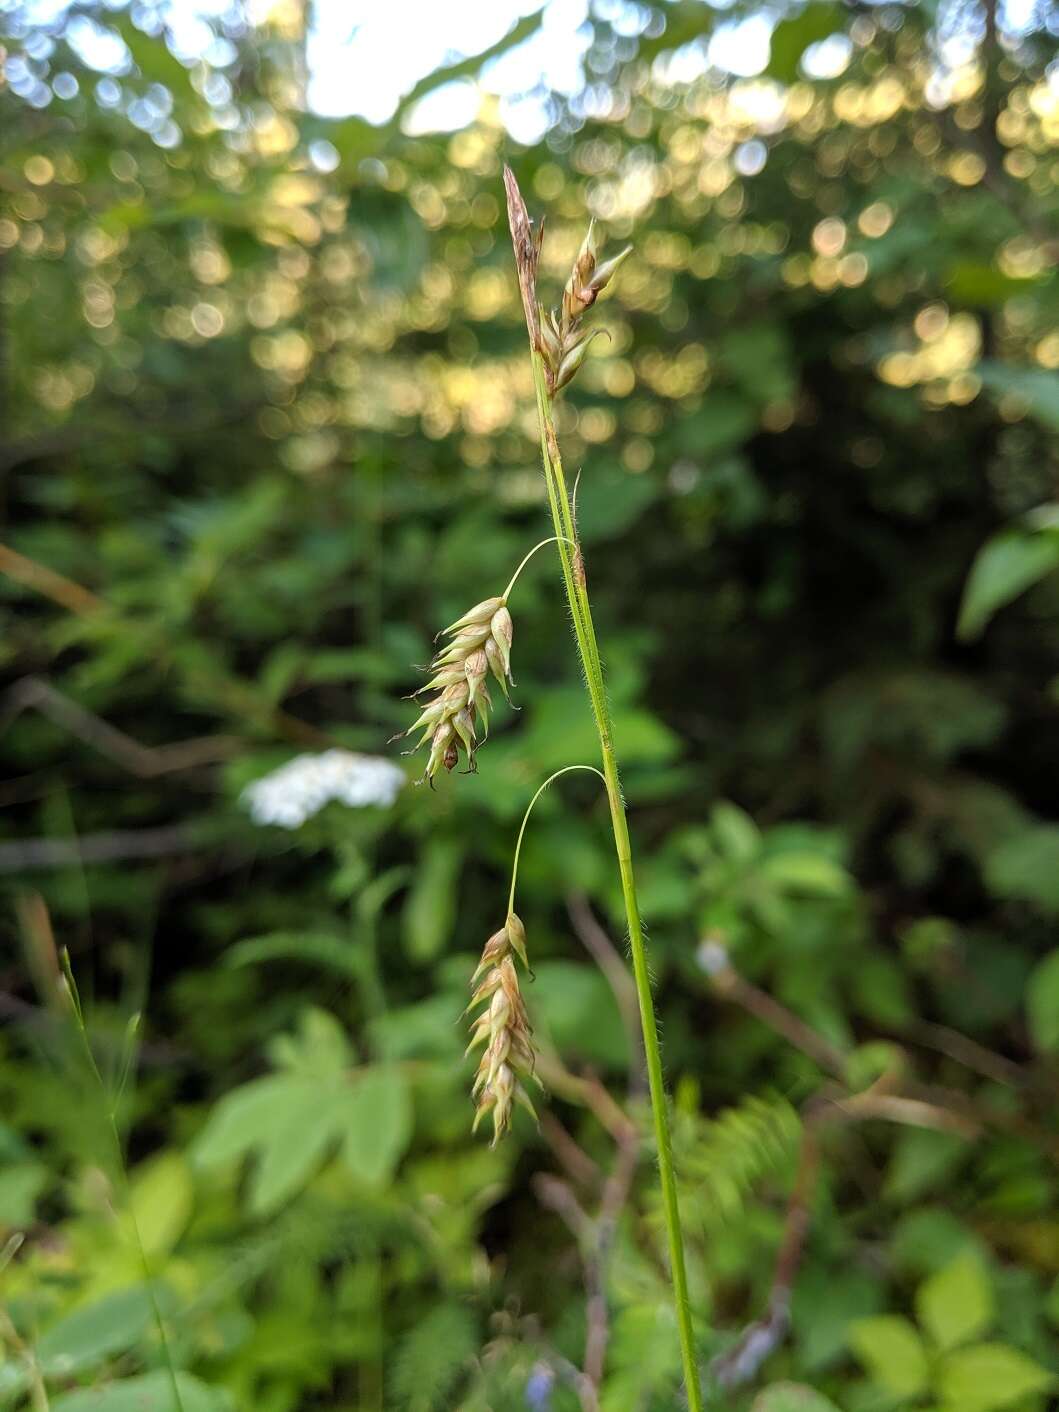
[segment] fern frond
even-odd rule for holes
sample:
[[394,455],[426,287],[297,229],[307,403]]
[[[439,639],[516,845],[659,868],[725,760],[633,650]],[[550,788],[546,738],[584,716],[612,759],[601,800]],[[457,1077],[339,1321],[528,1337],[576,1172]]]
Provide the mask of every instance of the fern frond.
[[735,1219],[741,1212],[747,1196],[756,1184],[768,1176],[788,1170],[796,1155],[801,1133],[801,1118],[788,1100],[779,1095],[759,1096],[754,1094],[712,1119],[693,1119],[678,1135],[678,1160],[689,1205],[697,1206],[705,1223]]
[[461,1375],[479,1347],[478,1323],[469,1310],[459,1304],[442,1304],[429,1313],[399,1341],[391,1363],[389,1378],[391,1406],[404,1412],[441,1412],[456,1405],[451,1395]]

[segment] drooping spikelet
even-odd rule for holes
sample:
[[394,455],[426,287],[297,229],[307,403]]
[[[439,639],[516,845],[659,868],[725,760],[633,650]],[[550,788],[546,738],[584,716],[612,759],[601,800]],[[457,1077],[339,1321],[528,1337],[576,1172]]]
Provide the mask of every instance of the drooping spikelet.
[[494,1145],[509,1128],[514,1104],[521,1103],[536,1120],[536,1113],[521,1080],[534,1077],[535,1054],[531,1030],[521,996],[514,956],[526,965],[525,930],[517,914],[510,912],[504,927],[488,939],[471,982],[474,991],[468,1010],[485,1003],[487,1008],[474,1020],[468,1054],[480,1045],[485,1045],[471,1094],[476,1106],[473,1131],[487,1113],[492,1112]]
[[424,706],[419,717],[403,735],[423,732],[414,750],[430,742],[430,752],[423,778],[431,781],[442,767],[451,771],[459,761],[461,750],[465,753],[469,770],[474,771],[480,724],[484,735],[488,730],[488,712],[492,705],[486,682],[490,670],[508,697],[513,622],[504,597],[493,597],[477,604],[443,632],[451,640],[436,654],[429,667],[432,677],[415,695],[435,690],[438,694]]
[[553,394],[570,382],[583,363],[593,338],[604,330],[586,331],[581,320],[631,252],[631,245],[608,261],[598,264],[594,222],[590,224],[565,287],[560,308],[545,314],[536,302],[536,278],[544,222],[534,229],[511,168],[505,168],[504,179],[518,271],[531,339],[543,358],[549,393]]

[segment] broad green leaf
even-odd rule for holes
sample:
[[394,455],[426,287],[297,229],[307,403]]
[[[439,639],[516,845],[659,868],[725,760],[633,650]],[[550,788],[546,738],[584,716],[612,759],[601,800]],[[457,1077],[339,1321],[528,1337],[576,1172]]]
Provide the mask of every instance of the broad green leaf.
[[214,1108],[192,1149],[193,1160],[205,1167],[215,1166],[241,1156],[254,1145],[265,1141],[273,1130],[291,1112],[298,1111],[306,1100],[306,1084],[288,1076],[270,1076],[249,1082],[225,1095]]
[[932,1130],[910,1128],[901,1132],[895,1142],[885,1181],[884,1193],[888,1200],[904,1203],[938,1187],[949,1178],[968,1150],[967,1141],[955,1135]]
[[959,1256],[975,1252],[975,1237],[951,1212],[941,1207],[922,1207],[908,1213],[897,1222],[893,1230],[890,1243],[891,1256],[898,1270],[922,1277],[943,1270]]
[[608,539],[629,529],[659,496],[659,482],[651,474],[631,474],[614,462],[593,467],[591,475],[583,476],[578,488],[578,528],[583,540],[587,543]]
[[1030,975],[1026,990],[1026,1005],[1028,1025],[1035,1047],[1042,1052],[1053,1052],[1059,1049],[1059,948],[1040,961]]
[[233,969],[272,960],[295,961],[309,965],[317,965],[346,976],[357,974],[357,968],[351,940],[336,934],[312,932],[277,932],[246,939],[231,946],[224,955],[224,964]]
[[270,1056],[276,1064],[310,1080],[331,1080],[340,1076],[351,1064],[352,1057],[345,1031],[334,1015],[316,1006],[309,1006],[300,1013],[297,1031],[292,1034],[281,1035],[269,1045]]
[[[778,320],[756,322],[735,328],[719,337],[717,353],[724,367],[740,386],[742,391],[752,403],[761,406],[775,400],[793,397],[796,391],[796,370],[789,334]],[[822,7],[813,4],[807,14]]]
[[959,1412],[987,1412],[1007,1406],[1031,1395],[1043,1393],[1055,1387],[1057,1377],[1017,1349],[1001,1343],[987,1343],[955,1351],[945,1357],[938,1372],[938,1387],[944,1401]]
[[962,261],[952,267],[946,279],[948,289],[956,305],[979,307],[999,306],[1013,296],[1026,293],[1037,282],[1005,275],[993,265],[982,262]]
[[287,1072],[250,1082],[224,1097],[217,1105],[193,1148],[193,1159],[207,1168],[253,1152],[259,1157],[249,1185],[250,1208],[259,1214],[276,1208],[302,1186],[320,1162],[328,1146],[338,1142],[347,1129],[347,1118],[358,1087],[349,1078],[350,1051],[342,1028],[330,1013],[312,1006],[303,1012],[297,1033],[280,1036],[271,1046],[273,1057]]
[[680,419],[675,429],[678,445],[687,454],[709,460],[740,447],[753,435],[758,423],[758,416],[754,404],[746,397],[730,391],[711,391],[704,398],[701,406],[695,414]]
[[986,543],[979,551],[971,568],[964,592],[957,628],[958,635],[966,640],[977,637],[997,611],[1059,566],[1059,534],[1049,530],[1035,532],[1020,528],[1004,531]]
[[928,1364],[925,1350],[917,1330],[907,1319],[892,1315],[880,1315],[859,1320],[851,1325],[849,1333],[850,1347],[872,1378],[894,1396],[903,1400],[916,1397],[926,1389],[928,1378]]
[[132,1176],[131,1203],[136,1225],[136,1232],[147,1256],[160,1255],[171,1250],[184,1230],[191,1215],[193,1200],[193,1188],[190,1170],[182,1154],[170,1151],[164,1153],[139,1167]]
[[832,1401],[808,1385],[791,1382],[785,1382],[772,1385],[761,1391],[751,1406],[751,1412],[839,1412]]
[[43,1163],[24,1161],[0,1168],[0,1227],[20,1227],[29,1225],[33,1222],[37,1198],[47,1184],[49,1176],[48,1170]]
[[413,1111],[407,1080],[401,1071],[394,1067],[378,1066],[362,1070],[354,1077],[351,1090],[344,1103],[342,1119],[345,1135],[343,1158],[353,1174],[366,1183],[377,1185],[389,1179],[408,1146],[413,1133]]
[[983,1265],[973,1254],[965,1253],[923,1283],[916,1294],[916,1310],[919,1322],[939,1349],[947,1351],[981,1334],[991,1324],[994,1314],[994,1299],[992,1286]]
[[463,846],[452,835],[438,835],[427,842],[420,856],[415,875],[404,909],[404,933],[405,949],[410,958],[421,963],[431,960],[438,955],[451,933],[456,913],[458,878],[463,859]]
[[841,897],[849,894],[852,885],[849,874],[839,865],[823,854],[810,852],[786,851],[768,854],[760,861],[757,871],[785,890],[825,897]]
[[1059,373],[1042,368],[1014,366],[997,362],[987,361],[978,365],[976,370],[986,388],[999,395],[1014,394],[1025,402],[1032,416],[1048,430],[1054,432],[1059,431]]
[[561,1054],[616,1068],[623,1068],[629,1060],[627,1035],[612,991],[602,974],[594,967],[570,961],[547,961],[535,969],[533,984],[524,986],[524,995],[533,1023],[542,1023]]
[[842,1268],[809,1267],[796,1282],[792,1304],[792,1325],[801,1366],[811,1375],[832,1365],[847,1354],[849,1326],[856,1321],[882,1311],[884,1293],[879,1281],[862,1270],[848,1265]]
[[47,1377],[61,1377],[75,1374],[135,1345],[149,1324],[152,1316],[149,1293],[145,1285],[137,1285],[108,1295],[66,1315],[43,1334],[36,1347],[36,1357]]
[[298,1106],[285,1112],[282,1119],[271,1129],[251,1178],[249,1189],[249,1207],[256,1214],[263,1214],[279,1207],[304,1185],[319,1164],[328,1146],[334,1143],[338,1134],[344,1095],[330,1087],[315,1087],[307,1082],[302,1087],[302,1099]]
[[174,1395],[171,1378],[165,1369],[140,1376],[112,1382],[96,1388],[80,1389],[62,1394],[51,1401],[51,1412],[230,1412],[232,1405],[228,1395],[220,1389],[213,1389],[198,1379],[184,1372],[175,1373],[180,1401]]
[[376,1052],[389,1060],[418,1059],[442,1059],[447,1066],[458,1065],[466,1042],[465,1032],[453,1021],[466,999],[466,991],[462,989],[457,1000],[452,991],[443,991],[410,1005],[391,1008],[374,1019],[369,1027],[372,1045]]
[[720,800],[711,809],[711,825],[722,850],[727,857],[739,862],[747,862],[757,854],[761,845],[761,834],[755,822],[745,811],[729,801]]
[[1059,912],[1059,825],[1042,824],[1022,830],[1001,844],[987,856],[985,867],[986,880],[991,890],[999,896],[1029,902],[1049,913]]

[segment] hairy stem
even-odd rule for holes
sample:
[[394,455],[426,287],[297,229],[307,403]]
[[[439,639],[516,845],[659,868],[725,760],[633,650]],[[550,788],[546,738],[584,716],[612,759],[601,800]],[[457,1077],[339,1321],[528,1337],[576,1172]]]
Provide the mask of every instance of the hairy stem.
[[585,575],[583,561],[562,466],[542,357],[530,342],[539,417],[543,460],[550,506],[567,596],[599,739],[602,764],[625,907],[647,1069],[682,1361],[690,1412],[701,1412],[703,1405],[694,1345],[684,1252],[660,1050],[643,929],[637,899],[629,834],[614,745],[611,719]]

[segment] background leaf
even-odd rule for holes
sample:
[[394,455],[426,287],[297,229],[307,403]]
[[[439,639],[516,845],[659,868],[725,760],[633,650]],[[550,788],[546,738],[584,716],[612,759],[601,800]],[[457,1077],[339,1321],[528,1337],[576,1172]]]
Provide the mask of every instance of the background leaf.
[[979,1260],[967,1253],[959,1257],[920,1286],[916,1295],[916,1310],[921,1325],[939,1349],[948,1350],[984,1332],[992,1321],[994,1313],[993,1292],[988,1277]]
[[359,1071],[343,1110],[344,1144],[343,1151],[345,1162],[358,1179],[374,1186],[390,1178],[412,1136],[412,1112],[408,1086],[400,1070],[392,1067],[376,1067]]

